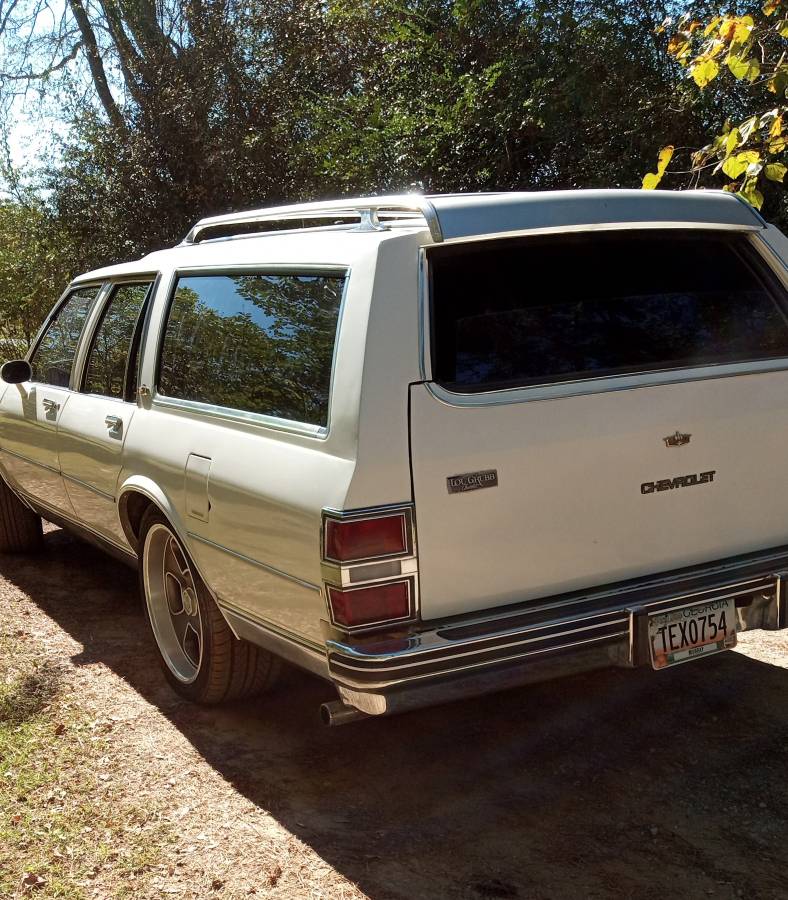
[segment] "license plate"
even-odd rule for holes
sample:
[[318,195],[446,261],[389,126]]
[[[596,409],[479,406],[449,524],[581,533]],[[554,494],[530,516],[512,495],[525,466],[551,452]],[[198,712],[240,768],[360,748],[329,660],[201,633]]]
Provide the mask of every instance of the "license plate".
[[702,602],[649,616],[648,631],[652,665],[655,670],[678,664],[734,647],[736,643],[736,626],[737,620],[734,596]]

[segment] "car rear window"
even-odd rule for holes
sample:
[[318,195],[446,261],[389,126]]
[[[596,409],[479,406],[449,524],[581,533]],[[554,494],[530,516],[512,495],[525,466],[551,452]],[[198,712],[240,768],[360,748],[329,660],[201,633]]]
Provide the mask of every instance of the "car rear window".
[[433,373],[435,380],[456,391],[471,392],[640,372],[774,358],[788,356],[788,327],[784,291],[743,234],[651,230],[530,237],[433,248],[430,253]]

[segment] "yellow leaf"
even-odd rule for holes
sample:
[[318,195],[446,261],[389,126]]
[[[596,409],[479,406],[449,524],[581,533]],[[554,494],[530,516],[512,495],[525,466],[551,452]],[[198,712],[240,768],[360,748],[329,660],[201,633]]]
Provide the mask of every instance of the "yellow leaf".
[[729,157],[722,163],[722,171],[732,179],[736,179],[746,171],[749,165],[756,164],[760,161],[760,157],[757,151],[751,150],[738,153]]
[[667,49],[669,53],[681,61],[685,59],[689,56],[691,49],[691,45],[686,32],[678,32],[670,38]]
[[668,165],[672,158],[674,152],[674,148],[671,144],[660,150],[658,156],[658,163],[656,173],[649,173],[644,176],[641,187],[645,190],[652,190],[656,188],[660,182]]
[[746,201],[756,208],[760,209],[764,199],[762,194],[757,188],[757,178],[746,178],[737,195],[741,197]]
[[736,19],[732,17],[724,17],[720,25],[720,29],[719,31],[721,39],[728,42],[732,41],[736,32]]
[[780,7],[781,3],[781,0],[766,0],[763,6],[763,11],[764,15],[769,16],[773,15]]
[[725,146],[725,153],[727,157],[731,154],[738,144],[740,136],[738,128],[733,128],[726,137]]
[[768,152],[772,154],[777,154],[783,152],[788,144],[788,140],[783,136],[771,139],[768,141],[767,148]]
[[788,171],[788,167],[781,163],[771,163],[765,167],[764,172],[766,177],[772,181],[783,182],[785,176]]
[[708,37],[717,27],[722,20],[720,16],[715,16],[711,21],[705,28],[703,33],[705,37]]
[[713,59],[708,59],[695,65],[691,68],[690,72],[697,85],[702,89],[706,86],[718,75],[720,67],[718,63]]
[[782,116],[781,114],[777,114],[770,128],[769,132],[769,136],[773,138],[778,137],[782,134],[783,127]]
[[732,74],[739,80],[747,80],[751,82],[755,80],[760,73],[760,64],[756,57],[751,57],[746,59],[742,56],[733,53],[729,53],[727,60],[728,67]]
[[785,20],[779,23],[778,31],[779,35],[784,38],[788,37],[788,20]]
[[662,176],[667,166],[671,161],[674,151],[674,145],[668,145],[660,150],[658,156],[658,162],[657,171],[660,176]]

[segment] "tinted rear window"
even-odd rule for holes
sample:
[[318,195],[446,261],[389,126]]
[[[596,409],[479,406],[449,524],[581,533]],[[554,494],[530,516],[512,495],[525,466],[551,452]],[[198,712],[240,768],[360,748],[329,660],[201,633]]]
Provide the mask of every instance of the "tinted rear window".
[[456,390],[477,391],[619,374],[788,356],[788,322],[781,288],[743,235],[642,231],[523,238],[433,249],[430,254],[433,331],[433,366],[436,380]]

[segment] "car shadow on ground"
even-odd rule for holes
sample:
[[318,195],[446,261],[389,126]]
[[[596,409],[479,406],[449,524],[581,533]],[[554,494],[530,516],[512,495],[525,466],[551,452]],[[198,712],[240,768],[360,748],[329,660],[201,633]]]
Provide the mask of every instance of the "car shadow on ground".
[[0,557],[0,572],[84,647],[75,664],[104,663],[162,711],[208,762],[246,798],[267,811],[371,897],[524,898],[625,897],[788,897],[784,867],[788,859],[786,785],[788,738],[788,671],[733,652],[666,672],[608,670],[403,715],[328,729],[319,724],[318,704],[335,696],[329,684],[294,672],[282,689],[260,700],[223,709],[202,709],[180,701],[162,680],[140,611],[134,572],[56,529],[46,535],[46,556],[35,559]]

